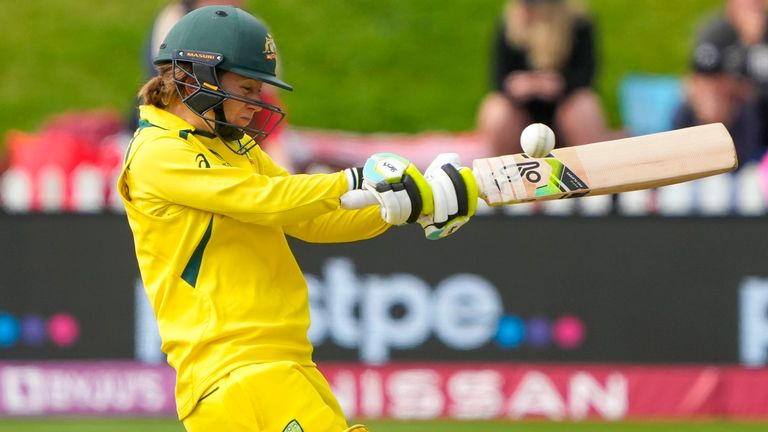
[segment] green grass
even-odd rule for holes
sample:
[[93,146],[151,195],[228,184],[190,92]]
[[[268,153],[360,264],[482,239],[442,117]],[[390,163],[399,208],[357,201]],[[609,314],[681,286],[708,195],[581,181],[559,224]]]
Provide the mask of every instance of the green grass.
[[[752,432],[765,431],[768,425],[764,423],[700,422],[646,423],[596,423],[592,422],[576,423],[522,422],[379,422],[365,422],[373,432],[504,432],[512,431],[519,432]],[[179,422],[165,419],[151,420],[93,420],[60,419],[56,420],[0,420],[0,432],[126,432],[131,431],[154,432],[183,432],[183,428]]]
[[[282,95],[294,125],[368,132],[377,131],[472,130],[479,101],[487,89],[491,33],[505,0],[456,0],[449,2],[434,0],[325,0],[317,3],[304,0],[249,1],[250,9],[265,18],[274,32],[279,47],[284,78],[295,86],[295,92]],[[6,59],[0,73],[0,137],[9,129],[35,130],[50,115],[67,110],[111,107],[127,112],[143,79],[139,61],[141,48],[154,15],[167,1],[149,0],[125,2],[37,0],[6,2],[0,17],[0,47]],[[721,4],[721,0],[594,0],[584,2],[592,7],[599,26],[601,62],[599,88],[613,123],[618,123],[616,88],[621,77],[632,71],[681,74],[687,69],[692,31],[703,16]]]
[[83,419],[11,419],[0,419],[0,432],[127,432],[131,431],[152,432],[184,432],[184,428],[179,421],[168,419],[130,420],[96,419],[89,420]]

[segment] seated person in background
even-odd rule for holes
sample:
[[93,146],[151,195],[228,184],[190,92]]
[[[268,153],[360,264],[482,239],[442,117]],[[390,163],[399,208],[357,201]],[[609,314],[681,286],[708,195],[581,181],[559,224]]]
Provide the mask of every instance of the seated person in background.
[[556,131],[558,147],[584,144],[605,139],[608,132],[599,97],[592,87],[596,66],[594,32],[593,25],[588,15],[563,0],[509,0],[496,38],[492,69],[494,90],[482,101],[478,117],[478,128],[488,141],[492,152],[497,155],[521,152],[519,137],[523,128],[533,122],[545,123]]
[[[749,65],[750,49],[747,41],[758,40],[758,33],[765,34],[765,0],[729,0],[726,4],[726,14],[718,17],[708,23],[699,34],[694,48],[691,72],[684,81],[685,100],[673,118],[673,128],[679,128],[708,123],[721,122],[726,126],[734,139],[740,164],[759,159],[765,150],[763,118],[760,107],[760,83],[750,75],[759,71],[759,65]],[[763,5],[756,10],[755,6],[759,3]]]
[[[734,45],[739,46],[738,51],[743,62],[740,72],[750,81],[756,93],[757,105],[762,119],[768,119],[768,0],[726,0],[725,9],[725,15],[714,23],[714,31],[719,31]],[[764,127],[761,139],[763,147],[768,147],[768,128]]]

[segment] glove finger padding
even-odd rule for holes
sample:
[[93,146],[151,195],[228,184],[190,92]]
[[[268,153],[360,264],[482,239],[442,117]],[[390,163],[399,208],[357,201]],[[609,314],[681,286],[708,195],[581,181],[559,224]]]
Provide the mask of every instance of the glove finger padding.
[[430,214],[434,211],[433,202],[432,190],[426,179],[412,163],[406,169],[405,174],[402,181],[408,191],[410,197],[413,202],[420,201],[420,209],[409,223],[415,222],[420,214]]
[[394,154],[384,153],[375,155],[368,159],[363,169],[363,187],[373,193],[380,204],[382,217],[388,224],[399,225],[416,222],[421,214],[431,214],[433,210],[433,200],[432,191],[429,185],[417,168],[406,159]]
[[[457,208],[455,204],[456,200],[454,188],[453,184],[448,176],[441,170],[434,172],[432,176],[427,180],[431,187],[434,201],[434,211],[432,217],[433,222],[438,223],[442,223],[446,222],[451,214],[456,212]],[[453,207],[453,212],[450,211]]]
[[[468,201],[469,199],[466,180],[460,173],[460,171],[454,165],[446,164],[441,167],[443,172],[448,176],[453,186],[453,190],[455,197],[456,209],[451,214],[462,216],[471,216],[469,213],[469,205]],[[464,168],[463,169],[468,170],[468,168]]]
[[441,153],[432,161],[425,172],[425,177],[432,173],[439,170],[443,166],[446,164],[450,164],[457,168],[461,167],[461,163],[460,156],[456,153]]
[[[444,192],[441,197],[445,199],[446,203],[441,203],[435,202],[435,207],[441,206],[446,208],[448,212],[448,219],[458,216],[473,216],[476,209],[477,191],[476,183],[469,168],[464,167],[458,169],[451,164],[444,164],[430,179],[430,185],[438,185]],[[473,195],[473,200],[472,211],[470,214],[470,196]],[[462,175],[461,170],[468,172],[469,178],[465,175]],[[435,218],[436,223],[442,222]],[[474,194],[472,192],[474,186]]]
[[479,188],[475,177],[470,168],[466,167],[462,167],[458,170],[466,188],[467,196],[466,203],[467,201],[467,209],[466,214],[469,218],[476,214],[479,196]]
[[365,184],[364,188],[372,192],[376,198],[380,205],[381,216],[384,221],[392,225],[404,225],[411,216],[412,210],[411,204],[407,196],[407,193],[402,185],[396,190],[390,186],[378,188],[371,185]]
[[435,211],[433,215],[425,215],[418,219],[425,231],[426,238],[434,240],[445,237],[455,232],[468,221],[476,213],[478,194],[478,188],[471,170],[466,167],[457,168],[453,163],[447,163],[436,169],[427,170],[427,179],[433,189]]

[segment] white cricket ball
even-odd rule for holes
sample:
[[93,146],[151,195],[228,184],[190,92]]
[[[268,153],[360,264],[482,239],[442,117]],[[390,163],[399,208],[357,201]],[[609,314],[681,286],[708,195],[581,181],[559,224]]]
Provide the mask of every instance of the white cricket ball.
[[520,139],[522,149],[528,155],[535,158],[539,158],[547,156],[555,147],[555,135],[551,128],[544,124],[540,123],[533,123],[528,126],[522,131]]

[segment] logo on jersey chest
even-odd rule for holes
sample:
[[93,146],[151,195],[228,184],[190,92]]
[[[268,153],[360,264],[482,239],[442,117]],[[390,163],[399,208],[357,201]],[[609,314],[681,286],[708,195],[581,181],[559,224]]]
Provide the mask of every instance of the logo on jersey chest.
[[211,166],[209,162],[205,156],[201,153],[198,153],[195,159],[199,168],[210,168]]

